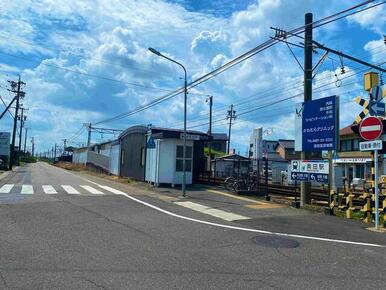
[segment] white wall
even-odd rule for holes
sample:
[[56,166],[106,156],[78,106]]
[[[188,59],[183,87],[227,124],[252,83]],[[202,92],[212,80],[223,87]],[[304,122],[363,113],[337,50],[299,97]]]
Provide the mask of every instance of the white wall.
[[87,151],[75,152],[77,151],[73,152],[73,158],[72,162],[74,163],[81,164],[86,164],[87,162]]
[[110,151],[110,155],[109,153],[110,158],[110,162],[109,169],[110,173],[115,175],[119,175],[119,164],[120,160],[119,159],[120,149],[120,145],[118,144],[111,146]]
[[[153,182],[157,184],[161,183],[176,184],[182,184],[183,172],[176,172],[176,149],[177,145],[183,145],[183,140],[175,139],[155,139],[156,149],[147,149],[146,166],[146,172],[145,181]],[[186,172],[186,184],[192,184],[192,172]],[[187,146],[193,146],[193,141],[187,141]]]

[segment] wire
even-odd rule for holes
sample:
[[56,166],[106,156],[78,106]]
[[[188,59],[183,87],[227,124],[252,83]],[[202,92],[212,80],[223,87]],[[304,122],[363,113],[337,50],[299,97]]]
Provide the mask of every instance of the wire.
[[[240,63],[246,60],[260,52],[274,45],[279,42],[278,40],[270,39],[254,48],[239,56],[220,67],[202,76],[188,84],[187,87],[189,89],[194,87],[218,75]],[[105,123],[115,121],[132,115],[147,109],[176,96],[183,92],[185,88],[180,88],[175,91],[160,97],[144,105],[138,107],[128,112],[120,114],[110,118],[100,121],[94,124],[98,124]],[[311,24],[317,27],[333,22],[332,21],[326,22],[328,20],[335,17],[357,8],[366,5],[370,3],[375,2],[375,0],[370,0],[351,7],[347,9],[334,14],[317,21],[316,21]],[[295,29],[291,30],[289,36],[303,32],[306,25]],[[353,13],[349,15],[356,14]],[[359,13],[359,11],[355,13]]]
[[[274,90],[270,90],[264,91],[264,93],[263,94],[259,93],[255,93],[245,99],[249,99],[257,95],[261,95],[258,101],[261,101],[268,98],[271,98],[279,93],[281,90],[277,92],[273,93],[272,92],[272,91],[276,91],[275,88]],[[350,73],[352,74],[346,74],[345,77],[341,78],[341,80],[347,79],[352,77],[368,69],[362,69],[362,70],[355,72]],[[239,105],[243,104],[248,102],[247,107],[249,108],[251,104],[251,101],[245,101],[236,103],[232,104],[238,109],[240,109],[244,106],[239,107]],[[288,91],[295,90],[303,86],[304,85],[300,84],[292,88],[284,88]],[[203,120],[207,118],[195,118],[194,120],[190,119],[189,122],[192,123],[198,122]],[[225,114],[223,110],[219,110],[221,111],[212,114],[212,117],[217,116],[215,115]],[[317,83],[319,83],[323,80],[332,78],[330,77],[332,76],[326,76],[326,77],[319,79],[318,79]],[[327,84],[322,85],[324,86],[329,85],[334,85],[336,81],[334,81]],[[364,66],[365,65],[361,65],[353,68],[351,69],[355,70]],[[175,126],[176,126],[182,123],[178,122]],[[206,115],[210,115],[207,112]],[[385,63],[380,63],[383,64]]]

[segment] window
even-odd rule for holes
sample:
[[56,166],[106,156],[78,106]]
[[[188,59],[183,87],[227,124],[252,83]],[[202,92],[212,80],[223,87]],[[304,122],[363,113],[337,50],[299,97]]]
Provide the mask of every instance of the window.
[[[176,150],[176,171],[179,172],[183,171],[183,146],[179,145],[177,145]],[[185,171],[190,172],[192,171],[192,146],[186,146],[186,156],[185,163],[186,161],[185,167]]]
[[121,150],[121,165],[124,165],[125,153],[125,151],[123,150]]
[[140,163],[140,166],[143,167],[145,166],[145,147],[141,147]]
[[355,151],[359,151],[359,140],[358,139],[354,139],[353,142],[353,150]]
[[343,152],[352,151],[353,149],[353,143],[352,141],[354,140],[349,139],[351,140],[342,140],[341,143],[341,151]]

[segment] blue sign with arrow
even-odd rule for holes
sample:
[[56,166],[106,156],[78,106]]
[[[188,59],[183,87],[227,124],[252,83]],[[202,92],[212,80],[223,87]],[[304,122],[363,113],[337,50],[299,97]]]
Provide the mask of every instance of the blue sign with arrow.
[[150,136],[149,140],[147,142],[147,146],[146,144],[147,149],[155,149],[156,146],[154,141],[153,137]]
[[385,115],[385,103],[382,101],[375,100],[371,100],[370,103],[370,112],[369,112],[371,116],[379,116],[384,117]]

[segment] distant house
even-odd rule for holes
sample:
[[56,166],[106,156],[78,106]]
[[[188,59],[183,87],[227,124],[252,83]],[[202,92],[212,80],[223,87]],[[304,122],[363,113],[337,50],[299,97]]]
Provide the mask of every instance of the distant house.
[[279,139],[276,144],[275,149],[276,151],[282,159],[289,161],[292,160],[300,159],[300,152],[295,152],[294,146],[295,144],[294,140]]
[[[212,137],[211,148],[216,151],[221,152],[226,152],[227,148],[227,144],[228,138],[227,134],[223,133],[212,133]],[[204,147],[209,147],[209,141],[204,141]]]

